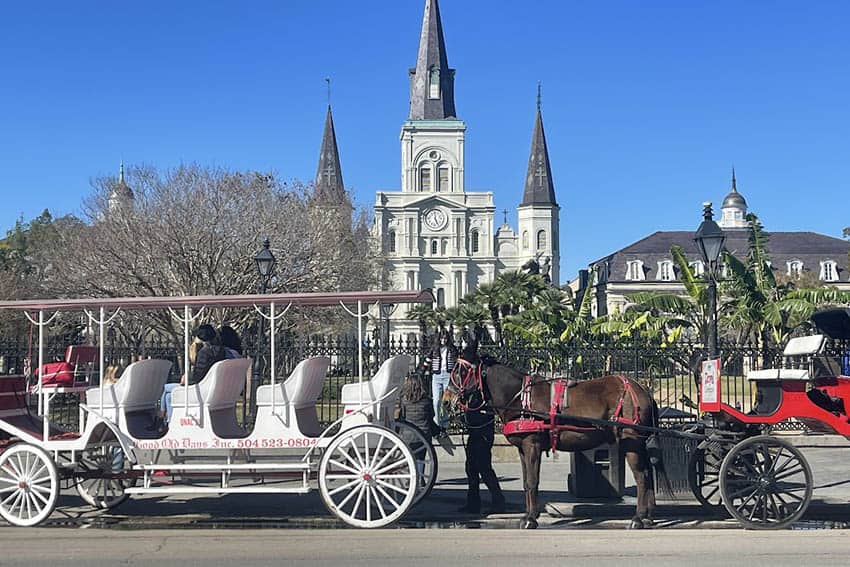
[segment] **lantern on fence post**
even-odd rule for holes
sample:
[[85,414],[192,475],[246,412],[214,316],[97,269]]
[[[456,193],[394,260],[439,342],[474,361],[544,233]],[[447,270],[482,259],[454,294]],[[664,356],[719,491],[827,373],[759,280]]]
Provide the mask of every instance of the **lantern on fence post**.
[[708,280],[709,322],[708,329],[707,346],[709,350],[709,357],[713,359],[719,357],[718,338],[717,305],[717,276],[716,272],[720,255],[722,251],[726,237],[719,225],[713,220],[712,204],[708,202],[703,202],[703,221],[698,228],[695,234],[694,239],[704,264]]

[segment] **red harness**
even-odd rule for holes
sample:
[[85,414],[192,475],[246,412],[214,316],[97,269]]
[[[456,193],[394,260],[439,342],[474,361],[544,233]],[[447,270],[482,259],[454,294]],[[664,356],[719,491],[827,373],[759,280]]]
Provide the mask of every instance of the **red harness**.
[[[581,426],[570,424],[558,424],[557,419],[563,410],[562,403],[568,384],[567,379],[558,379],[554,381],[551,395],[548,421],[532,416],[531,397],[531,376],[526,375],[520,397],[523,411],[528,415],[508,422],[503,425],[503,434],[507,436],[521,434],[549,432],[550,449],[556,451],[558,438],[561,431],[574,431],[579,432],[592,431],[599,428],[592,426]],[[623,385],[623,390],[616,408],[611,418],[612,421],[628,425],[635,425],[639,423],[640,419],[639,405],[635,391],[628,379],[623,376],[618,375]],[[628,392],[633,406],[633,415],[631,419],[623,417],[623,408],[625,397]],[[575,417],[580,420],[580,415]]]
[[[481,409],[486,403],[484,392],[482,374],[482,364],[474,365],[462,358],[458,358],[453,369],[450,374],[450,381],[453,388],[459,395],[456,402],[457,406],[464,411],[476,411]],[[464,403],[462,394],[468,391],[471,387],[479,392],[481,402],[477,407],[472,407]],[[456,377],[460,373],[460,369],[465,369],[466,371],[462,378]]]

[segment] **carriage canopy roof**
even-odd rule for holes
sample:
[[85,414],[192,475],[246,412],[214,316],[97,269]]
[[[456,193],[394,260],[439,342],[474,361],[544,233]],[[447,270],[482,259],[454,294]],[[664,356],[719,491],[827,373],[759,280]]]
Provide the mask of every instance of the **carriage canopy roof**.
[[834,308],[821,311],[814,314],[811,318],[819,330],[828,336],[833,339],[850,339],[850,308]]
[[429,303],[434,301],[434,297],[430,289],[418,291],[367,291],[345,292],[291,293],[236,295],[171,296],[61,299],[45,299],[10,301],[0,301],[0,309],[32,311],[43,310],[79,310],[95,308],[125,308],[146,309],[188,307],[230,307],[277,304],[308,307],[317,306],[337,306],[341,303],[351,305],[360,302],[365,304],[382,303]]

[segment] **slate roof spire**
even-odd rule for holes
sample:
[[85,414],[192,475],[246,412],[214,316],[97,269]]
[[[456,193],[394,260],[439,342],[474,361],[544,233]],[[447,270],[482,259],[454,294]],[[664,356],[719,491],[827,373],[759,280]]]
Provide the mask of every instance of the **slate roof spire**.
[[315,198],[332,203],[342,203],[346,198],[341,169],[339,155],[332,114],[331,107],[329,103],[327,111],[315,183]]
[[439,9],[438,0],[426,0],[417,59],[415,68],[410,69],[410,120],[433,120],[456,119],[453,91],[455,69],[449,69]]
[[538,205],[557,205],[556,200],[542,118],[541,101],[541,87],[538,82],[537,110],[536,119],[532,139],[532,143],[522,204],[519,206]]

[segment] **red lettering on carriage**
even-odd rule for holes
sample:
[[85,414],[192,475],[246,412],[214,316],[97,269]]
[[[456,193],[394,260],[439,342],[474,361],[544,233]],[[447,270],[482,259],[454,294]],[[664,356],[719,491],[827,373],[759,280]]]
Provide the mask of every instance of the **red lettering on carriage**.
[[179,422],[181,426],[198,426],[198,425],[195,419],[191,417],[182,417],[184,418],[180,418]]

